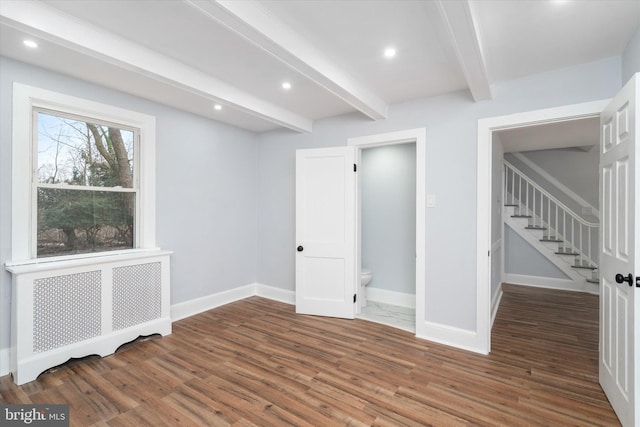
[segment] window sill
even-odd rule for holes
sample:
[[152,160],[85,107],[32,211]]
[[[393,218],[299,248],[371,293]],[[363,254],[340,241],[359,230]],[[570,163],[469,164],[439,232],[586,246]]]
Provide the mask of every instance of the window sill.
[[152,249],[135,249],[126,251],[112,252],[105,252],[97,254],[86,254],[70,257],[66,257],[44,258],[17,262],[7,261],[4,268],[12,274],[25,274],[43,271],[49,271],[74,267],[90,265],[97,265],[107,263],[136,260],[155,257],[172,254],[172,251],[162,250],[158,248]]

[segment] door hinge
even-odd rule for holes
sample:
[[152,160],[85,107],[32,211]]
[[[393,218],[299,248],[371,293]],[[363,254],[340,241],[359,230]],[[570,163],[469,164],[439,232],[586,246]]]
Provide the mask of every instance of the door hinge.
[[357,298],[357,294],[354,293],[353,300],[354,303],[356,303]]
[[357,172],[357,166],[354,162],[353,167],[353,171],[356,172]]

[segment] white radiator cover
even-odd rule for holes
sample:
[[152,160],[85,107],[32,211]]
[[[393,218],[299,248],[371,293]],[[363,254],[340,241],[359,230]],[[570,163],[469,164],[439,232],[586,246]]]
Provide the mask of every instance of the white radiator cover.
[[9,265],[5,268],[12,273],[11,372],[15,383],[19,385],[34,380],[45,370],[63,363],[70,359],[96,354],[102,356],[112,354],[119,346],[140,336],[155,334],[167,335],[171,333],[169,252],[157,250],[70,260],[34,263],[21,265]]

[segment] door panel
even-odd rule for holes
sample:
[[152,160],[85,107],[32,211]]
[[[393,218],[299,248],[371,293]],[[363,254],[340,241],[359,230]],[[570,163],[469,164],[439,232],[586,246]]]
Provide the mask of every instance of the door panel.
[[356,175],[354,168],[356,148],[352,147],[334,147],[320,149],[298,150],[296,156],[296,313],[348,318],[355,317],[355,304],[353,300],[357,282],[356,255]]
[[638,91],[636,75],[616,96],[601,115],[600,185],[602,214],[601,231],[600,275],[601,279],[600,314],[600,383],[623,426],[640,425],[640,409],[636,408],[639,402],[640,374],[640,290],[634,281],[618,283],[615,275],[619,273],[624,276],[640,274],[639,229],[636,224],[638,213],[636,203],[640,189],[637,182],[640,177],[636,172],[638,163],[637,138],[638,111],[637,107]]

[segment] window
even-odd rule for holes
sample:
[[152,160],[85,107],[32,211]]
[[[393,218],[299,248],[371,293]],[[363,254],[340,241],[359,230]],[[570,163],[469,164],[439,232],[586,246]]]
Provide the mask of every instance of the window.
[[140,113],[15,83],[14,94],[12,201],[12,263],[41,259],[54,260],[98,255],[108,252],[155,248],[155,118]]
[[37,257],[117,250],[134,248],[136,199],[138,194],[135,161],[137,150],[138,129],[130,129],[118,124],[99,123],[96,119],[75,116],[36,108],[33,113],[34,131],[33,136],[35,174],[32,180],[36,197],[36,215],[37,228],[36,239]]

